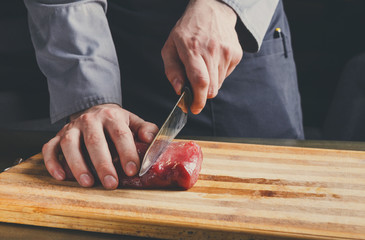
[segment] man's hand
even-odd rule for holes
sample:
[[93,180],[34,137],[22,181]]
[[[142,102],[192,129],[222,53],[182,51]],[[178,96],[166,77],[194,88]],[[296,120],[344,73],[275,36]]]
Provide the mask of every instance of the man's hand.
[[214,98],[217,94],[224,80],[234,69],[241,59],[243,54],[235,28],[237,17],[234,11],[228,6],[217,0],[191,0],[187,7],[185,12],[171,32],[161,52],[164,63],[166,76],[174,88],[177,94],[179,94],[186,78],[190,81],[193,89],[194,99],[191,109],[192,113],[197,114],[204,108],[207,98]]
[[146,122],[137,116],[123,109],[119,106],[115,104],[106,104],[93,107],[81,113],[76,114],[71,117],[71,122],[63,127],[63,128],[56,136],[43,146],[42,152],[47,170],[56,180],[64,180],[66,176],[65,172],[58,160],[58,155],[61,149],[74,176],[80,185],[84,187],[91,187],[94,183],[94,179],[87,165],[83,156],[81,144],[84,143],[100,180],[106,189],[115,189],[118,185],[118,176],[113,164],[106,137],[107,134],[115,146],[119,156],[123,169],[128,176],[132,176],[136,174],[140,167],[140,163],[135,144],[134,137],[143,142],[150,143],[158,131],[158,127],[152,123]]

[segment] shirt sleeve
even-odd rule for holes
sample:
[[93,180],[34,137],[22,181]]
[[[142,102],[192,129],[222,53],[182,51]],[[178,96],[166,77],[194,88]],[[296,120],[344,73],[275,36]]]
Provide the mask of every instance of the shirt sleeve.
[[233,9],[236,13],[239,18],[236,28],[237,32],[240,42],[243,47],[244,51],[251,52],[256,52],[259,50],[274,13],[277,7],[279,0],[221,0]]
[[115,49],[105,13],[107,6],[106,0],[24,0],[28,12],[29,26],[38,64],[42,72],[47,78],[50,96],[50,108],[51,122],[55,122],[64,119],[72,114],[99,104],[114,103],[121,105],[121,96],[120,73]]

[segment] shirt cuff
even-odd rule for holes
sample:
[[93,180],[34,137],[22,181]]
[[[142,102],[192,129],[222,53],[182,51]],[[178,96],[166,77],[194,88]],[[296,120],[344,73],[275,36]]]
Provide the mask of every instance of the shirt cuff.
[[111,103],[121,104],[121,90],[119,66],[114,45],[105,14],[106,8],[106,0],[25,0],[28,12],[30,31],[39,67],[47,78],[50,97],[50,110],[52,123],[62,120],[72,114],[100,104]]
[[112,103],[121,106],[121,98],[117,96],[118,97],[102,96],[93,96],[89,97],[86,97],[80,100],[76,101],[73,105],[69,106],[65,106],[64,108],[58,108],[57,105],[53,106],[52,102],[51,105],[51,109],[50,113],[51,121],[52,124],[60,121],[64,121],[71,115],[75,113],[79,112],[97,105],[105,104],[109,104]]

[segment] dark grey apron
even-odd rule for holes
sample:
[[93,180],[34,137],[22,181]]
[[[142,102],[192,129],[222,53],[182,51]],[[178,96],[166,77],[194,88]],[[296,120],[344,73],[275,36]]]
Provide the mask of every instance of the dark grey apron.
[[[249,53],[245,52],[242,60],[235,70],[224,82],[217,97],[209,101],[200,115],[191,115],[186,126],[180,134],[188,136],[214,136],[237,137],[274,138],[286,138],[303,139],[302,117],[295,66],[291,46],[289,29],[281,1],[277,8],[260,50],[258,53]],[[160,52],[172,28],[183,13],[188,1],[184,0],[167,1],[163,0],[110,0],[107,13],[118,55],[121,70],[122,84],[123,107],[138,115],[144,119],[155,123],[160,127],[168,115],[178,98],[164,74],[163,63]],[[285,56],[282,38],[274,38],[274,31],[275,27],[280,27],[285,35],[287,57]]]

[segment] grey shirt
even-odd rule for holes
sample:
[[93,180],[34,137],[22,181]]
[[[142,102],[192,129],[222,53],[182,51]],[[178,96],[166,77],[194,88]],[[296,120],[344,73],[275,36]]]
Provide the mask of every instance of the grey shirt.
[[[47,78],[50,95],[50,105],[51,121],[55,122],[64,119],[72,114],[98,104],[111,103],[122,105],[120,75],[118,59],[106,16],[107,0],[24,0],[28,10],[30,31],[39,67]],[[257,52],[260,47],[279,0],[221,0],[234,9],[239,17],[237,25],[237,32],[244,51],[251,52]]]

